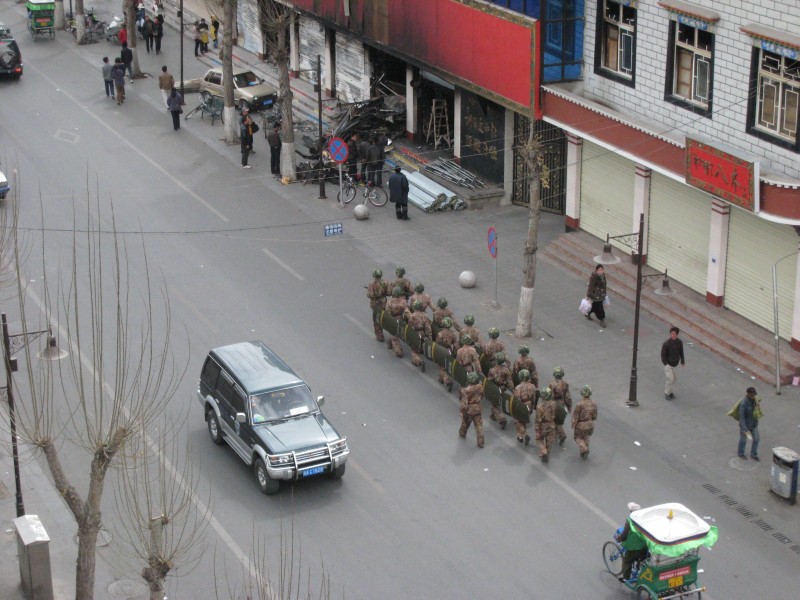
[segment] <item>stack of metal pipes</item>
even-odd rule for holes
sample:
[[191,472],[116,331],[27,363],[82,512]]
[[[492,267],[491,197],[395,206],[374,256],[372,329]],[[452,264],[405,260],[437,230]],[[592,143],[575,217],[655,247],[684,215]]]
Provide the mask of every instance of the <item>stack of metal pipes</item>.
[[409,193],[408,202],[429,213],[434,211],[451,210],[460,210],[466,207],[463,199],[458,198],[455,193],[442,186],[419,172],[412,172],[404,170],[402,172],[407,178],[409,182]]

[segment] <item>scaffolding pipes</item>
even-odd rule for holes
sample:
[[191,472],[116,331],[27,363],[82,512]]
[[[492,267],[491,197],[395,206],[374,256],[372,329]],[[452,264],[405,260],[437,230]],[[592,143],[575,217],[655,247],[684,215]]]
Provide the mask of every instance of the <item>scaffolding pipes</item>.
[[407,177],[409,184],[409,190],[408,201],[427,213],[436,211],[451,210],[461,210],[467,207],[465,202],[454,193],[419,172],[410,172],[405,170],[401,172]]
[[438,158],[425,164],[424,169],[433,173],[442,178],[469,189],[474,189],[485,188],[484,183],[478,179],[475,175],[459,166],[455,161],[442,158]]

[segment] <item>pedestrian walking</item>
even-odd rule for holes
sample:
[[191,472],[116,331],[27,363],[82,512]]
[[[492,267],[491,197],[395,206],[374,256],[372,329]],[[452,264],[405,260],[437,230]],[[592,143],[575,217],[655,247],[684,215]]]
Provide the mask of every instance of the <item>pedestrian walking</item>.
[[242,159],[242,168],[249,169],[252,167],[248,164],[248,157],[252,150],[253,140],[253,135],[257,126],[253,121],[246,109],[242,111],[243,115],[240,130],[240,139]]
[[[408,308],[406,300],[403,296],[403,292],[401,286],[393,286],[391,296],[386,303],[386,309],[395,320],[400,321],[403,317]],[[393,350],[395,354],[398,358],[402,358],[404,354],[402,346],[399,339],[396,335],[391,335],[387,345],[389,349]]]
[[160,13],[156,18],[154,25],[154,29],[155,51],[156,55],[160,55],[161,49],[161,44],[163,36],[164,30],[163,26],[164,20],[164,16]]
[[170,107],[169,99],[171,92],[175,87],[174,77],[169,73],[166,64],[161,67],[162,72],[159,76],[159,87],[167,110],[171,110]]
[[132,67],[133,55],[132,50],[128,47],[127,43],[123,43],[120,56],[121,61],[125,68],[129,76],[131,85],[133,82],[133,74]]
[[280,125],[276,122],[267,136],[267,140],[270,150],[270,161],[271,173],[274,175],[280,176],[281,172],[280,165],[280,159],[282,143],[280,132]]
[[[439,330],[436,337],[436,344],[447,349],[451,357],[455,357],[456,350],[458,349],[458,335],[452,329],[453,322],[451,318],[446,316],[441,321],[439,325]],[[438,380],[447,387],[448,392],[452,390],[452,380],[444,366],[439,365],[439,375]]]
[[594,272],[590,277],[587,292],[587,298],[592,304],[590,311],[585,315],[588,320],[592,321],[592,312],[596,315],[600,321],[601,327],[606,327],[605,318],[604,302],[607,296],[607,284],[603,265],[597,265]]
[[468,385],[460,390],[460,411],[462,418],[462,422],[459,431],[459,436],[464,439],[470,426],[474,423],[477,437],[477,448],[484,448],[484,429],[482,419],[482,410],[481,401],[483,396],[483,392],[478,373],[472,372],[467,375],[467,381]]
[[194,41],[194,56],[199,58],[202,47],[201,37],[199,27],[199,22],[195,21],[192,25],[191,29]]
[[559,441],[559,445],[562,447],[567,437],[563,426],[566,420],[566,416],[572,411],[572,400],[569,385],[563,378],[565,373],[562,367],[558,366],[553,369],[554,380],[549,386],[552,392],[557,407],[555,425],[556,423],[556,436]]
[[180,129],[180,115],[183,111],[182,110],[183,96],[173,87],[168,98],[168,108],[172,115],[173,127],[176,132]]
[[142,27],[142,32],[144,39],[147,53],[150,53],[151,49],[155,50],[154,39],[154,24],[149,15],[146,15]]
[[661,353],[661,361],[664,367],[666,381],[664,393],[667,400],[671,400],[675,398],[673,390],[677,378],[676,369],[679,364],[685,367],[685,364],[682,339],[677,338],[680,332],[679,328],[672,326],[669,331],[671,336],[662,344]]
[[114,99],[115,97],[114,84],[112,72],[114,66],[109,61],[109,57],[103,57],[103,63],[101,70],[105,86],[105,93],[107,97]]
[[117,105],[124,103],[125,95],[125,67],[120,58],[115,58],[115,63],[112,69],[112,76],[116,90],[116,97]]
[[535,424],[536,440],[541,461],[546,464],[549,460],[549,454],[555,440],[555,425],[556,403],[553,398],[551,389],[547,387],[540,391],[540,398],[536,408]]
[[[383,272],[379,269],[373,270],[373,281],[367,286],[367,296],[370,301],[370,307],[373,312],[373,320],[375,337],[380,342],[384,342],[384,336],[381,324],[375,320],[375,313],[384,310],[386,306],[387,288],[387,284],[382,278]],[[378,318],[380,317],[380,313],[378,313]]]
[[758,423],[761,409],[760,404],[760,399],[757,395],[756,389],[752,387],[748,387],[746,391],[746,395],[739,405],[739,419],[740,435],[738,447],[738,457],[741,459],[746,459],[746,445],[748,437],[752,439],[750,454],[750,458],[756,461],[760,460],[758,456],[758,447],[760,439],[758,428]]
[[215,15],[211,15],[211,37],[213,44],[214,49],[218,49],[218,35],[220,24],[219,20]]
[[208,34],[209,27],[207,23],[204,18],[201,18],[198,28],[199,33],[200,37],[201,47],[201,51],[204,55],[208,50],[209,32]]
[[401,171],[401,166],[396,166],[388,182],[390,201],[394,203],[396,216],[397,220],[409,220],[408,211],[408,203],[409,183],[407,178]]
[[[518,375],[520,383],[514,389],[514,396],[522,402],[527,408],[529,413],[533,413],[536,400],[536,396],[537,390],[535,385],[530,382],[530,372],[526,369],[521,369]],[[526,432],[526,423],[516,420],[516,435],[517,441],[525,446],[529,446],[530,436]]]
[[118,32],[117,35],[120,45],[126,45],[128,39],[127,28],[124,23],[123,23]]
[[574,434],[574,439],[578,446],[580,455],[582,459],[586,459],[589,454],[589,441],[594,429],[594,422],[597,418],[597,404],[591,399],[592,391],[589,385],[585,385],[580,392],[582,398],[577,404],[572,414],[572,426]]

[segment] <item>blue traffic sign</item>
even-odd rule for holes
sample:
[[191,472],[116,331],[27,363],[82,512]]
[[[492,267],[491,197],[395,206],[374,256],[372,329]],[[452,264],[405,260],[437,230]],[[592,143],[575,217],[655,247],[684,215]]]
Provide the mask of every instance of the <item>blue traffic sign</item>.
[[488,231],[487,241],[487,245],[490,253],[492,257],[496,259],[498,251],[497,238],[497,233],[494,227],[490,227]]
[[329,151],[332,159],[338,163],[343,163],[348,159],[349,153],[349,149],[346,142],[341,138],[335,137],[331,139],[329,146]]

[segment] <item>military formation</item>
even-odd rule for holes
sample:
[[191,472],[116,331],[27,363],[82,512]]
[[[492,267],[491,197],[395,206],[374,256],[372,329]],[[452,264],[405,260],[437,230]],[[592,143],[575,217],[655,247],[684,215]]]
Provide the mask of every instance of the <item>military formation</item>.
[[[553,382],[541,389],[535,363],[527,346],[519,346],[518,357],[511,365],[498,329],[493,327],[488,330],[489,339],[484,345],[473,315],[467,314],[459,326],[446,298],[439,298],[435,305],[421,282],[414,285],[405,277],[405,268],[397,267],[394,281],[384,281],[381,269],[373,271],[373,279],[366,289],[372,311],[375,336],[400,358],[404,356],[403,341],[409,346],[413,365],[425,372],[427,356],[439,366],[438,380],[451,392],[454,380],[460,384],[460,404],[461,424],[458,435],[464,439],[474,423],[478,448],[484,448],[484,433],[482,399],[487,398],[491,405],[490,420],[496,422],[500,429],[506,429],[509,417],[515,420],[516,439],[523,446],[529,446],[528,426],[532,421],[538,454],[543,463],[547,463],[557,441],[562,448],[567,438],[564,426],[570,413],[573,436],[583,460],[589,455],[589,442],[597,415],[597,405],[591,397],[591,388],[587,385],[580,390],[581,400],[573,407],[570,386],[564,378],[564,369],[559,366],[553,369]],[[388,342],[383,331],[389,332]]]

